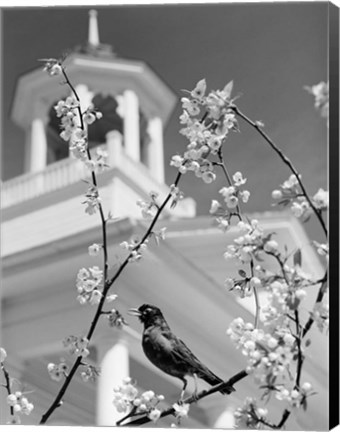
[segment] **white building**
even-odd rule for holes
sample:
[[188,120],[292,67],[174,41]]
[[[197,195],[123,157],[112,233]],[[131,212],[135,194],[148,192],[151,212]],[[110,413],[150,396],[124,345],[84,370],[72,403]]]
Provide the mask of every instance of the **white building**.
[[[95,310],[88,306],[80,306],[76,299],[75,279],[79,268],[102,264],[100,260],[88,256],[87,249],[90,244],[101,241],[100,217],[86,215],[81,201],[86,189],[82,180],[88,175],[81,164],[67,155],[67,147],[59,138],[53,107],[58,100],[67,96],[68,90],[39,69],[22,76],[19,81],[13,103],[12,118],[26,133],[25,151],[26,170],[24,174],[2,183],[2,279],[1,345],[8,351],[8,370],[25,384],[25,389],[34,391],[29,396],[36,408],[29,417],[22,416],[25,424],[37,424],[62,385],[50,380],[46,365],[68,357],[60,342],[68,335],[86,334]],[[122,251],[118,244],[134,235],[145,233],[146,221],[138,219],[137,198],[147,198],[150,191],[158,192],[161,199],[167,195],[169,188],[164,182],[163,129],[176,103],[175,95],[154,71],[142,62],[122,59],[115,56],[108,46],[99,43],[96,15],[93,11],[90,16],[89,41],[88,46],[66,58],[67,71],[85,108],[91,100],[104,115],[95,128],[89,130],[91,147],[101,145],[107,149],[109,169],[97,176],[104,209],[118,219],[108,224],[108,237],[110,264],[114,265]],[[199,358],[218,375],[225,379],[245,368],[244,357],[234,347],[225,333],[230,322],[238,316],[253,322],[254,308],[253,299],[239,300],[223,288],[224,278],[237,275],[237,268],[223,259],[223,253],[235,234],[232,229],[225,235],[215,228],[209,217],[195,217],[195,202],[187,198],[174,210],[166,209],[158,227],[167,226],[167,239],[158,246],[152,242],[143,259],[127,267],[111,291],[118,294],[117,307],[126,317],[127,309],[146,303],[159,305],[173,330],[186,342]],[[144,356],[141,346],[141,326],[137,319],[128,316],[129,326],[119,330],[109,327],[103,317],[91,342],[91,359],[103,369],[98,384],[84,383],[77,375],[63,399],[64,404],[52,414],[48,424],[77,425],[111,425],[123,415],[115,413],[112,403],[113,387],[128,375],[136,379],[141,388],[164,394],[168,405],[177,401],[182,383],[156,369]],[[328,428],[328,339],[313,328],[311,332],[312,344],[308,350],[303,380],[312,382],[318,394],[310,398],[307,412],[301,411],[287,422],[287,429],[320,430]],[[242,404],[244,397],[258,394],[250,376],[235,385],[237,391],[229,396],[213,395],[192,406],[189,418],[182,424],[186,427],[233,427],[232,410]],[[256,215],[267,231],[276,231],[278,241],[283,240],[290,250],[297,246],[304,246],[304,269],[317,277],[323,275],[323,269],[302,227],[297,220],[287,214],[271,213]],[[307,318],[318,288],[313,287],[305,302],[305,311]],[[279,421],[282,405],[273,403],[272,422]],[[8,409],[2,399],[1,423],[5,423]],[[174,418],[165,418],[158,426],[170,425]]]

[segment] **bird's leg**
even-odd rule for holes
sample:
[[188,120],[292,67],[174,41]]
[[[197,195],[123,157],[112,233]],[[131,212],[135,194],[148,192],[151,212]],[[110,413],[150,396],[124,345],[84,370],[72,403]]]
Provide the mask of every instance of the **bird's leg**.
[[183,386],[180,397],[180,402],[182,402],[184,398],[184,395],[186,387],[187,387],[188,382],[184,377],[182,378],[181,379],[183,383]]
[[197,398],[198,391],[197,380],[197,375],[195,372],[193,375],[195,386],[194,393],[193,391],[192,398],[193,396],[196,400]]

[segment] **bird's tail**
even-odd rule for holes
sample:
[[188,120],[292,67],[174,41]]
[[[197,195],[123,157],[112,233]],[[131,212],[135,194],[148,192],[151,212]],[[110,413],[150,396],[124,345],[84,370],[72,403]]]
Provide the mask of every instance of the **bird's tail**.
[[[205,374],[200,376],[200,378],[201,378],[209,384],[213,386],[219,384],[220,384],[224,381],[222,379],[217,376],[209,370],[209,373],[205,373]],[[220,389],[220,393],[225,394],[230,394],[236,390],[233,386],[229,385],[226,385],[221,391]]]

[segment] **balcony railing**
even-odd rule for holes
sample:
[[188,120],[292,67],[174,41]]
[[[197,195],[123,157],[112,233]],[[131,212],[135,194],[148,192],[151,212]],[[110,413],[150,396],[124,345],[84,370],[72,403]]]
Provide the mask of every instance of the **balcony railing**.
[[[71,158],[67,158],[46,166],[44,170],[37,172],[27,173],[4,182],[2,186],[2,192],[1,207],[6,208],[53,191],[57,190],[89,177],[89,171],[84,164],[77,160]],[[107,147],[104,144],[103,148]]]

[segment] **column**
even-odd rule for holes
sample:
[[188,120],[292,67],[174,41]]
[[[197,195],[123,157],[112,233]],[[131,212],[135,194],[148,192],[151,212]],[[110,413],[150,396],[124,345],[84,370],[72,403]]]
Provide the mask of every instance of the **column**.
[[106,135],[106,142],[107,146],[108,158],[107,162],[110,168],[111,167],[116,166],[120,166],[122,150],[122,145],[123,139],[122,135],[119,131],[113,130],[109,131]]
[[163,126],[161,118],[155,117],[150,119],[148,125],[148,132],[150,137],[150,141],[148,151],[148,159],[149,167],[150,171],[154,178],[160,182],[160,183],[164,183],[164,162],[163,139]]
[[99,359],[102,359],[101,364],[101,374],[98,381],[97,398],[97,425],[102,426],[114,426],[116,421],[124,416],[124,414],[118,413],[112,403],[113,397],[113,388],[121,384],[123,379],[129,376],[129,356],[127,342],[123,337],[117,338],[115,341],[111,332],[111,335],[101,340],[97,346],[98,347]]
[[126,90],[124,93],[124,109],[123,107],[124,115],[124,124],[123,128],[124,132],[124,138],[125,150],[126,154],[134,160],[140,162],[140,142],[139,119],[139,107],[138,98],[136,94],[131,90]]
[[26,150],[25,159],[25,164],[26,172],[36,172],[45,169],[47,162],[47,141],[45,125],[46,122],[44,116],[38,116],[32,120],[31,126],[27,134]]

